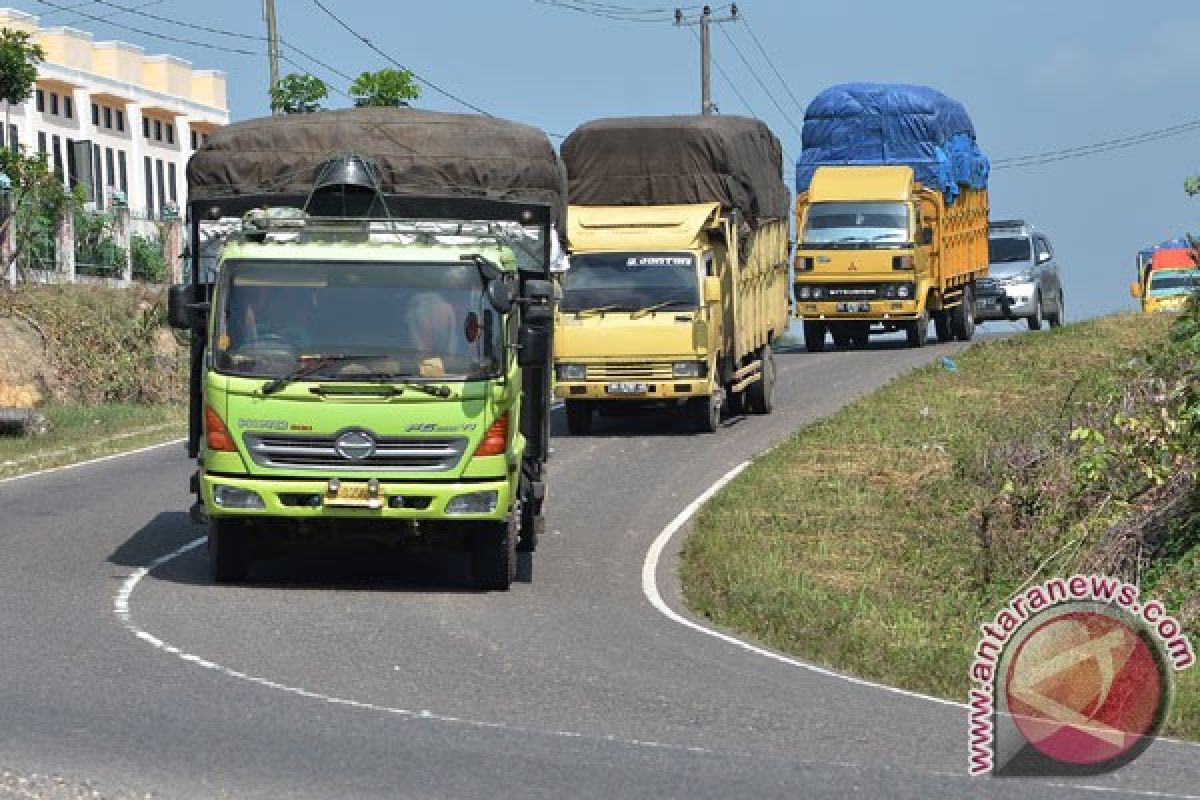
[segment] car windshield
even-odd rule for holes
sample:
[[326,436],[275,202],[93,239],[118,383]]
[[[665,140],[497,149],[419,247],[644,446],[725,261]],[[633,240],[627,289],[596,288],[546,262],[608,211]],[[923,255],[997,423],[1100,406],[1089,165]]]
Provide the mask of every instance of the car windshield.
[[502,321],[486,302],[478,266],[467,262],[433,263],[238,261],[223,263],[212,355],[219,370],[233,375],[278,378],[308,364],[317,367],[307,374],[322,380],[369,380],[390,377],[474,379],[493,375],[500,369]]
[[891,246],[908,243],[910,239],[908,228],[908,209],[906,204],[894,202],[819,202],[809,205],[805,218],[801,242],[806,245],[862,247],[867,246]]
[[1150,276],[1149,291],[1150,296],[1168,296],[1188,294],[1200,288],[1200,271],[1188,271],[1186,272],[1152,272]]
[[694,256],[688,253],[605,253],[573,255],[570,259],[570,267],[563,276],[561,309],[565,311],[580,311],[590,309],[621,310],[633,311],[656,306],[673,309],[695,309],[699,303],[698,279]]
[[994,264],[1031,261],[1030,240],[1026,237],[995,237],[989,238],[989,263]]

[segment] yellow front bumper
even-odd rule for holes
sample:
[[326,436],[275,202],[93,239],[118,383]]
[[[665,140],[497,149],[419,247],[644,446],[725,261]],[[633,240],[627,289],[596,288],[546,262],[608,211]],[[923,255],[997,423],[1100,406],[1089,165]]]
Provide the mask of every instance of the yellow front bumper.
[[921,310],[916,300],[903,301],[886,300],[869,302],[869,311],[838,311],[839,302],[816,302],[796,301],[796,316],[802,320],[811,321],[865,320],[870,321],[900,321],[916,319]]
[[579,382],[558,382],[555,388],[555,396],[567,400],[655,401],[709,396],[712,391],[709,381],[705,379],[681,379],[677,380],[652,380],[635,382],[645,384],[646,392],[631,392],[609,391],[614,382],[587,381]]

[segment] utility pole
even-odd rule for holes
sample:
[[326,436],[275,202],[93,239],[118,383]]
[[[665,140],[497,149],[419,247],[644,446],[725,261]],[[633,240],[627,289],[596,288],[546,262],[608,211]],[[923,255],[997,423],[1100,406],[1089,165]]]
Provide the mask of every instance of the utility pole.
[[685,17],[681,9],[675,9],[675,25],[681,27],[699,26],[700,30],[699,36],[701,48],[701,114],[708,115],[715,113],[717,109],[711,98],[710,62],[711,58],[710,35],[710,25],[714,23],[720,24],[736,21],[738,12],[736,3],[730,5],[729,17],[713,17],[711,6],[705,5],[698,17],[690,19]]
[[[279,82],[279,40],[276,22],[275,5],[274,0],[263,0],[263,7],[267,30],[269,68],[270,80],[270,90],[274,91],[277,87]],[[279,113],[276,109],[273,113]]]

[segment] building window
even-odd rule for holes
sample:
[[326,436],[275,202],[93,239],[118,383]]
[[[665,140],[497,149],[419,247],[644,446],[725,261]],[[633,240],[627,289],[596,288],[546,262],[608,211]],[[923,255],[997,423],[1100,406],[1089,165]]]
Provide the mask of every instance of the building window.
[[198,149],[198,138],[196,130],[190,130],[190,137],[191,149],[194,150]]
[[112,109],[106,106],[103,108],[104,128],[109,129],[113,128]]
[[166,126],[166,139],[168,144],[174,144],[174,128],[173,124],[169,123]]
[[168,164],[168,184],[169,196],[172,203],[178,204],[176,164],[172,162]]
[[166,201],[165,184],[164,167],[164,163],[161,158],[156,161],[156,180],[157,194],[159,201],[160,211],[162,206]]
[[99,126],[100,122],[100,118],[99,107],[96,103],[91,103],[91,118],[93,126]]
[[71,97],[64,95],[63,100],[63,109],[65,118],[69,119],[73,119],[74,115],[73,106],[73,101]]
[[163,126],[161,121],[156,119],[154,122],[154,139],[157,141],[162,141],[163,137]]
[[144,159],[145,202],[147,214],[152,218],[154,217],[154,211],[153,174],[153,163],[151,157],[147,156]]
[[53,171],[59,178],[63,177],[63,159],[61,149],[61,139],[59,135],[52,135],[52,153]]
[[93,145],[93,167],[92,178],[94,199],[98,209],[104,209],[104,199],[102,169],[102,162],[101,149],[99,145]]
[[35,90],[35,104],[37,112],[45,112],[45,93],[41,88]]
[[15,124],[10,124],[9,129],[9,147],[13,153],[18,153],[20,148],[18,130]]
[[57,116],[59,113],[59,94],[52,92],[50,94],[50,114]]
[[69,188],[73,188],[78,181],[77,172],[77,164],[75,156],[75,142],[70,139],[66,139],[66,156],[67,172]]
[[125,121],[123,109],[116,109],[116,129],[120,132],[125,132]]
[[115,166],[114,153],[113,148],[109,147],[105,149],[105,159],[107,180],[105,185],[111,189],[116,188],[117,182],[115,172]]
[[126,154],[123,150],[117,153],[118,158],[119,176],[119,187],[128,202],[128,180]]
[[39,131],[37,135],[38,149],[39,154],[45,155],[47,152],[47,141],[45,132]]
[[144,138],[150,139],[150,118],[143,116],[142,119],[142,125]]

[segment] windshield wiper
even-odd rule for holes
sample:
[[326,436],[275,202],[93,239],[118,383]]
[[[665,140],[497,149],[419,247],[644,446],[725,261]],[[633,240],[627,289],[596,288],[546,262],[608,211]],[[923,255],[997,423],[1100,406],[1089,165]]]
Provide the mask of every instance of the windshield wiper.
[[309,356],[302,359],[304,362],[290,373],[267,382],[261,388],[262,394],[269,395],[279,391],[291,383],[308,377],[336,362],[374,359],[390,357],[384,354],[342,354],[336,354]]
[[364,382],[380,382],[395,383],[407,388],[432,396],[440,398],[448,398],[453,394],[449,386],[426,384],[405,379],[410,377],[414,377],[412,373],[399,373],[375,372],[354,378]]
[[636,310],[630,314],[630,319],[636,319],[672,305],[677,305],[686,302],[681,300],[670,300],[653,304]]

